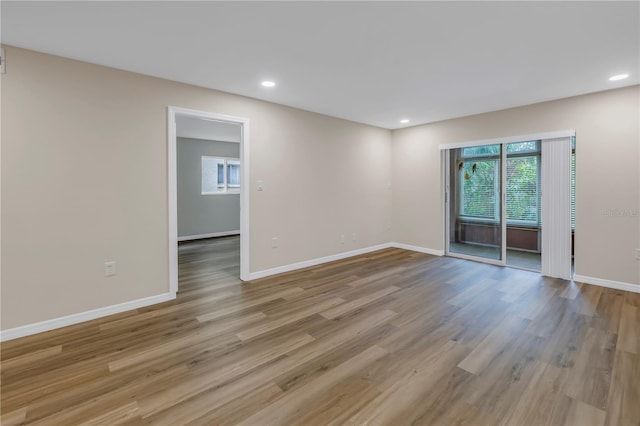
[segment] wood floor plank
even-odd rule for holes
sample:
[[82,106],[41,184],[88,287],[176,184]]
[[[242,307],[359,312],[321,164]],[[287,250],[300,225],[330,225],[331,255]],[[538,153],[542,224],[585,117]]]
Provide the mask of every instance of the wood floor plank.
[[122,401],[120,396],[116,394],[111,394],[109,398],[102,398],[90,400],[78,405],[64,409],[51,416],[30,422],[30,424],[42,426],[47,426],[59,424],[88,424],[92,425],[105,424],[117,424],[126,420],[135,415],[138,408],[135,401],[128,402]]
[[448,301],[448,303],[457,306],[466,306],[469,302],[489,289],[496,287],[498,281],[491,279],[485,279],[467,286],[467,289],[461,292],[457,295]]
[[565,425],[595,426],[600,426],[604,425],[606,413],[603,411],[592,406],[576,400],[572,400],[572,401],[566,421]]
[[640,355],[640,331],[638,328],[638,324],[640,324],[640,308],[625,303],[622,307],[621,312],[621,318],[619,327],[617,347],[618,349],[638,355]]
[[543,277],[536,273],[391,248],[248,282],[239,280],[239,236],[179,243],[179,292],[174,300],[0,344],[0,422],[4,425],[20,424],[65,425],[69,424],[178,425],[244,424],[335,425],[348,423],[398,425],[564,425],[603,424],[619,426],[640,425],[640,294]]
[[338,298],[331,298],[331,299],[321,302],[310,307],[276,319],[264,321],[260,324],[251,328],[242,331],[236,334],[242,341],[247,340],[268,332],[275,330],[286,325],[291,324],[335,306],[342,304],[345,300]]
[[112,372],[129,367],[133,365],[149,361],[164,356],[170,356],[183,349],[188,348],[191,350],[196,345],[204,340],[211,340],[221,335],[244,325],[251,324],[266,317],[264,313],[258,312],[230,321],[222,322],[220,326],[216,325],[205,327],[198,329],[194,332],[178,338],[168,340],[167,342],[156,345],[151,348],[144,349],[133,354],[126,354],[118,359],[108,363],[109,369]]
[[234,424],[256,411],[267,405],[282,394],[282,390],[270,381],[264,384],[247,383],[245,379],[232,383],[188,399],[174,406],[143,419],[144,423],[163,425],[180,425],[195,424],[199,425],[216,424]]
[[116,408],[82,423],[87,426],[110,425],[115,425],[123,423],[137,415],[138,405],[136,401],[134,401]]
[[166,408],[168,404],[176,404],[207,390],[224,383],[224,382],[247,372],[280,357],[288,352],[312,342],[314,338],[306,334],[300,334],[284,339],[279,339],[278,345],[267,348],[253,355],[246,358],[224,370],[214,370],[207,374],[195,376],[176,385],[139,401],[142,417],[147,417]]
[[640,424],[640,356],[621,350],[615,351],[615,357],[611,381],[611,385],[608,396],[606,415],[606,425],[635,425]]
[[[238,424],[252,413],[258,411],[267,407],[283,395],[283,391],[276,385],[272,383],[267,384],[250,390],[249,392],[237,398],[232,399],[227,403],[213,410],[209,410],[206,414],[201,417],[186,424],[198,425],[208,425],[212,424],[219,425],[225,425]],[[159,418],[161,423],[181,424],[185,424],[179,421],[171,422],[171,419],[163,415]],[[186,411],[191,413],[191,407]]]
[[389,295],[400,289],[394,286],[391,286],[374,292],[352,301],[340,304],[340,305],[324,311],[319,314],[328,319],[333,319],[353,310]]
[[54,355],[60,354],[62,350],[62,345],[57,345],[48,348],[39,350],[7,359],[3,359],[1,366],[1,370],[24,368],[26,365],[27,369],[29,364],[46,359]]
[[489,364],[494,358],[503,352],[504,348],[510,344],[513,339],[513,336],[518,334],[524,330],[530,322],[516,317],[508,317],[500,324],[479,344],[475,347],[471,353],[462,360],[458,366],[459,367],[473,374],[480,374]]
[[578,353],[575,364],[571,370],[566,389],[566,395],[602,410],[606,410],[608,394],[613,366],[617,335],[590,327],[586,335],[582,346]]
[[273,300],[286,297],[304,291],[302,288],[296,287],[279,291],[272,294],[239,303],[204,314],[197,317],[198,321],[202,322],[209,321],[219,318],[256,306],[266,303]]
[[415,367],[410,374],[402,378],[348,420],[347,424],[357,425],[362,424],[398,424],[404,421],[410,422],[405,413],[414,405],[419,403],[423,398],[423,394],[429,391],[434,384],[442,377],[449,374],[451,369],[467,355],[469,349],[450,340],[438,351]]
[[607,288],[607,291],[603,291],[596,307],[593,318],[590,323],[590,327],[596,328],[608,331],[617,335],[621,318],[622,309],[624,302],[624,292]]
[[105,412],[95,412],[97,403],[107,411],[116,406],[124,405],[134,399],[141,398],[156,391],[160,388],[169,386],[188,373],[189,369],[183,364],[162,370],[144,369],[140,375],[136,375],[136,380],[132,380],[130,375],[124,375],[106,376],[82,386],[68,388],[31,402],[28,406],[27,418],[29,422],[41,421],[44,425],[48,421],[53,424],[60,423],[71,416],[76,417],[81,416],[87,421],[91,418]]
[[548,319],[552,320],[555,317],[557,321],[545,343],[543,351],[540,358],[543,361],[559,367],[573,367],[578,351],[582,347],[588,328],[588,317],[568,310],[564,310],[558,315],[549,315]]
[[13,426],[17,425],[24,424],[26,417],[27,407],[23,407],[11,412],[3,412],[0,417],[0,424],[7,426]]
[[344,380],[363,370],[371,363],[387,354],[386,350],[374,345],[334,369],[330,370],[323,376],[296,392],[288,393],[274,403],[240,423],[242,425],[252,426],[258,424],[287,424],[297,415],[301,415],[301,408],[308,405]]
[[564,390],[568,373],[567,369],[556,367],[546,363],[538,362],[532,377],[518,401],[509,412],[501,421],[501,425],[532,425],[563,424],[569,407],[564,397]]
[[580,291],[574,300],[575,304],[574,305],[578,312],[583,315],[592,317],[595,314],[600,297],[602,294],[603,288],[598,286],[593,285],[583,284]]
[[528,384],[534,376],[536,366],[544,346],[544,339],[529,334],[525,332],[520,332],[514,335],[508,345],[504,346],[501,354],[493,358],[478,377],[469,387],[465,397],[466,401],[500,420],[509,414],[520,399]]
[[[347,343],[354,341],[368,332],[384,324],[397,315],[393,312],[385,310],[358,317],[344,326],[340,323],[336,332],[318,336],[316,340],[291,352],[287,356],[269,364],[252,375],[244,376],[223,386],[208,391],[186,405],[187,409],[178,409],[170,416],[177,420],[178,424],[195,422],[199,419],[205,420],[218,418],[218,411],[221,407],[231,403],[235,400],[251,398],[248,392],[253,389],[265,384],[269,387],[276,378],[288,374],[300,366],[307,365],[341,347]],[[251,405],[250,409],[245,407],[246,418],[253,413],[255,406]],[[161,419],[165,417],[166,410],[155,414],[152,418],[157,417]]]

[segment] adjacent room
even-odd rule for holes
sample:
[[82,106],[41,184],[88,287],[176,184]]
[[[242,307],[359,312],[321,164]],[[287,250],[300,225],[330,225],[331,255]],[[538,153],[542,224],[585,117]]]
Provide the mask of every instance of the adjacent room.
[[192,277],[189,266],[200,265],[197,274],[208,273],[224,273],[235,279],[240,279],[240,149],[242,138],[242,130],[241,125],[185,115],[176,116],[176,193],[178,264],[178,283],[187,284]]
[[0,273],[0,424],[5,425],[148,424],[351,425],[640,425],[640,2],[188,2],[168,1],[128,2],[2,1],[0,5],[1,268]]

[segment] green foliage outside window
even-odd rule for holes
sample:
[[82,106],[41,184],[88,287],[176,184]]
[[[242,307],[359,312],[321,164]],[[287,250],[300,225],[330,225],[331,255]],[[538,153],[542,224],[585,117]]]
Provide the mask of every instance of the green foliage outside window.
[[496,185],[498,185],[498,160],[479,160],[464,162],[462,167],[459,168],[460,180],[462,186],[461,215],[470,217],[494,220],[500,215],[496,210]]

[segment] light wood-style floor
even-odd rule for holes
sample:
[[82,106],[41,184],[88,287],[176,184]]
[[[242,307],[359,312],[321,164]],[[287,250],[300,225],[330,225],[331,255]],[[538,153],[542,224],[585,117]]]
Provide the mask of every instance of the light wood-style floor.
[[393,248],[283,275],[245,283],[239,282],[238,238],[223,238],[180,245],[180,295],[174,301],[2,344],[2,424],[70,425],[75,424],[208,424],[283,425],[365,424],[574,425],[640,425],[640,294],[541,278],[539,274],[449,258],[440,258]]

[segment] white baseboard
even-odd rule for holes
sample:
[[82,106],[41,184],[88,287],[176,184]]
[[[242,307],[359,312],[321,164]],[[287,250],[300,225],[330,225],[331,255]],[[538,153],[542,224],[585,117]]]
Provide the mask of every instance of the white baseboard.
[[240,235],[240,230],[235,230],[233,231],[227,231],[212,233],[193,235],[178,237],[177,241],[180,242],[200,239],[211,238],[227,236],[236,235]]
[[364,248],[319,258],[309,260],[260,271],[250,273],[249,279],[252,280],[283,273],[318,265],[355,256],[391,247],[391,242]]
[[604,279],[592,277],[579,275],[573,275],[573,281],[583,283],[594,285],[621,290],[633,292],[640,293],[640,285],[636,284],[622,282]]
[[412,251],[428,254],[436,256],[444,256],[444,250],[438,250],[420,247],[396,242],[391,242],[391,247]]
[[6,341],[39,333],[83,322],[139,308],[175,299],[175,293],[166,293],[158,295],[144,298],[79,313],[27,325],[0,331],[0,342]]
[[305,268],[343,259],[376,251],[388,248],[398,248],[406,250],[419,252],[439,256],[444,256],[444,251],[425,248],[398,243],[390,242],[355,250],[319,258],[309,260],[255,272],[250,273],[249,279],[252,280]]

